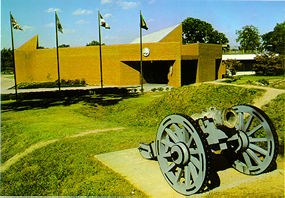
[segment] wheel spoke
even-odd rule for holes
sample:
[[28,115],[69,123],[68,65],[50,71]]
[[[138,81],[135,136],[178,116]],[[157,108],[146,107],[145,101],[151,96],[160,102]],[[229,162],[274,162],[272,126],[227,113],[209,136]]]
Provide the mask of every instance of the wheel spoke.
[[262,162],[258,156],[250,149],[247,149],[246,152],[254,161],[257,165],[261,164]]
[[189,149],[190,153],[191,154],[198,154],[199,152],[197,148],[191,148]]
[[249,141],[252,143],[253,142],[266,142],[269,140],[266,138],[255,138],[249,137]]
[[244,126],[244,116],[243,112],[239,112],[238,115],[239,126],[239,130],[243,130]]
[[175,130],[174,132],[178,138],[184,142],[186,142],[186,137],[188,133],[187,132],[185,129],[186,128],[181,128],[176,124],[171,125],[173,126]]
[[250,136],[259,130],[263,127],[262,123],[252,129],[251,131],[246,134],[249,136]]
[[161,157],[166,158],[170,158],[171,157],[171,153],[169,152],[167,152],[161,155],[163,156]]
[[172,130],[168,128],[165,128],[165,130],[171,139],[176,143],[179,141],[178,138]]
[[170,148],[175,144],[173,143],[169,140],[164,139],[160,141],[162,142],[161,143],[165,145],[167,148]]
[[247,166],[248,167],[252,167],[252,164],[250,159],[247,153],[245,152],[242,153],[242,154],[245,161],[245,163]]
[[176,164],[174,163],[172,163],[168,168],[166,171],[167,172],[171,172],[176,168]]
[[185,185],[186,187],[190,186],[191,182],[191,176],[190,178],[191,174],[190,166],[186,166],[184,167],[185,169],[184,168],[185,176]]
[[264,155],[265,157],[268,153],[268,152],[262,148],[254,144],[249,144],[249,148],[250,148],[255,151],[259,153]]
[[196,168],[193,164],[193,163],[190,162],[188,166],[189,166],[190,170],[190,174],[191,174],[193,180],[196,180],[197,176],[198,178],[198,173]]
[[248,130],[254,118],[253,114],[252,116],[251,114],[250,117],[245,126],[244,131],[245,132]]
[[189,148],[193,140],[193,136],[190,136],[190,137],[186,144],[188,148]]
[[201,169],[201,164],[199,160],[195,157],[192,155],[191,154],[190,160],[193,164],[194,165],[199,169]]
[[176,182],[178,183],[180,180],[183,172],[181,168],[179,168],[177,173]]

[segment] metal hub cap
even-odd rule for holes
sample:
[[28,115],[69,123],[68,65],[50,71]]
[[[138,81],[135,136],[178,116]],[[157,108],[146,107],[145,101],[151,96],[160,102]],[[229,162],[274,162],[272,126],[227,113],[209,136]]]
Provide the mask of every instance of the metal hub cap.
[[190,160],[190,152],[186,145],[182,142],[178,142],[176,145],[172,146],[170,153],[171,153],[171,157],[174,163],[178,165],[186,165]]
[[239,131],[238,136],[239,147],[236,149],[236,152],[241,151],[245,151],[249,146],[249,139],[245,132],[241,131]]

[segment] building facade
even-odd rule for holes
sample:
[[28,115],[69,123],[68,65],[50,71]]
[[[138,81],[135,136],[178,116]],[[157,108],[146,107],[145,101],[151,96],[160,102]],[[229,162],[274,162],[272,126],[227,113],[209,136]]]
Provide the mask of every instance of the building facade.
[[[143,37],[143,75],[144,83],[167,84],[171,86],[177,87],[198,82],[211,81],[222,77],[225,72],[225,67],[221,65],[222,55],[222,46],[214,44],[199,44],[199,43],[184,45],[182,43],[182,24],[177,25],[148,35]],[[102,65],[103,84],[106,86],[131,86],[140,84],[140,45],[136,40],[130,44],[126,44],[102,46]],[[17,84],[24,82],[49,82],[56,81],[58,77],[56,53],[56,49],[38,49],[38,36],[36,36],[15,50],[15,60],[17,79]],[[100,65],[99,46],[84,46],[86,47],[64,48],[59,48],[60,72],[61,79],[68,80],[85,80],[88,85],[100,85]]]

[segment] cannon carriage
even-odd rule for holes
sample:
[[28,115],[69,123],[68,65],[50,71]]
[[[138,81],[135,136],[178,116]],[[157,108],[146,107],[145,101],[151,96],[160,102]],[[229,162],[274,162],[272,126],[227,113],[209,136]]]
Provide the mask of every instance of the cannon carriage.
[[217,155],[221,155],[239,172],[250,175],[257,175],[272,170],[276,164],[276,160],[278,147],[278,138],[273,125],[269,118],[263,111],[256,107],[249,105],[238,105],[228,109],[218,110],[215,108],[211,108],[206,111],[199,114],[195,114],[190,117],[186,115],[174,114],[165,117],[159,125],[155,141],[148,144],[144,143],[140,144],[139,151],[144,158],[158,161],[162,174],[170,186],[178,192],[184,195],[189,195],[206,191],[214,187],[214,183],[218,181],[213,156]]

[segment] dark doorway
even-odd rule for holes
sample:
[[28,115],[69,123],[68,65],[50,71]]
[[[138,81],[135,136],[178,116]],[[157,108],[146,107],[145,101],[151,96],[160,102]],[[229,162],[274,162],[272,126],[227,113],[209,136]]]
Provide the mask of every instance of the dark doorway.
[[181,63],[181,85],[187,85],[195,83],[196,81],[197,70],[198,60],[182,60]]
[[[143,76],[144,80],[146,83],[161,84],[167,84],[168,82],[168,77],[169,69],[174,63],[174,61],[143,61]],[[124,61],[124,63],[135,69],[140,72],[140,62],[138,61]]]
[[221,63],[221,59],[216,59],[216,63],[214,64],[216,64],[215,69],[215,80],[218,79],[218,76]]

